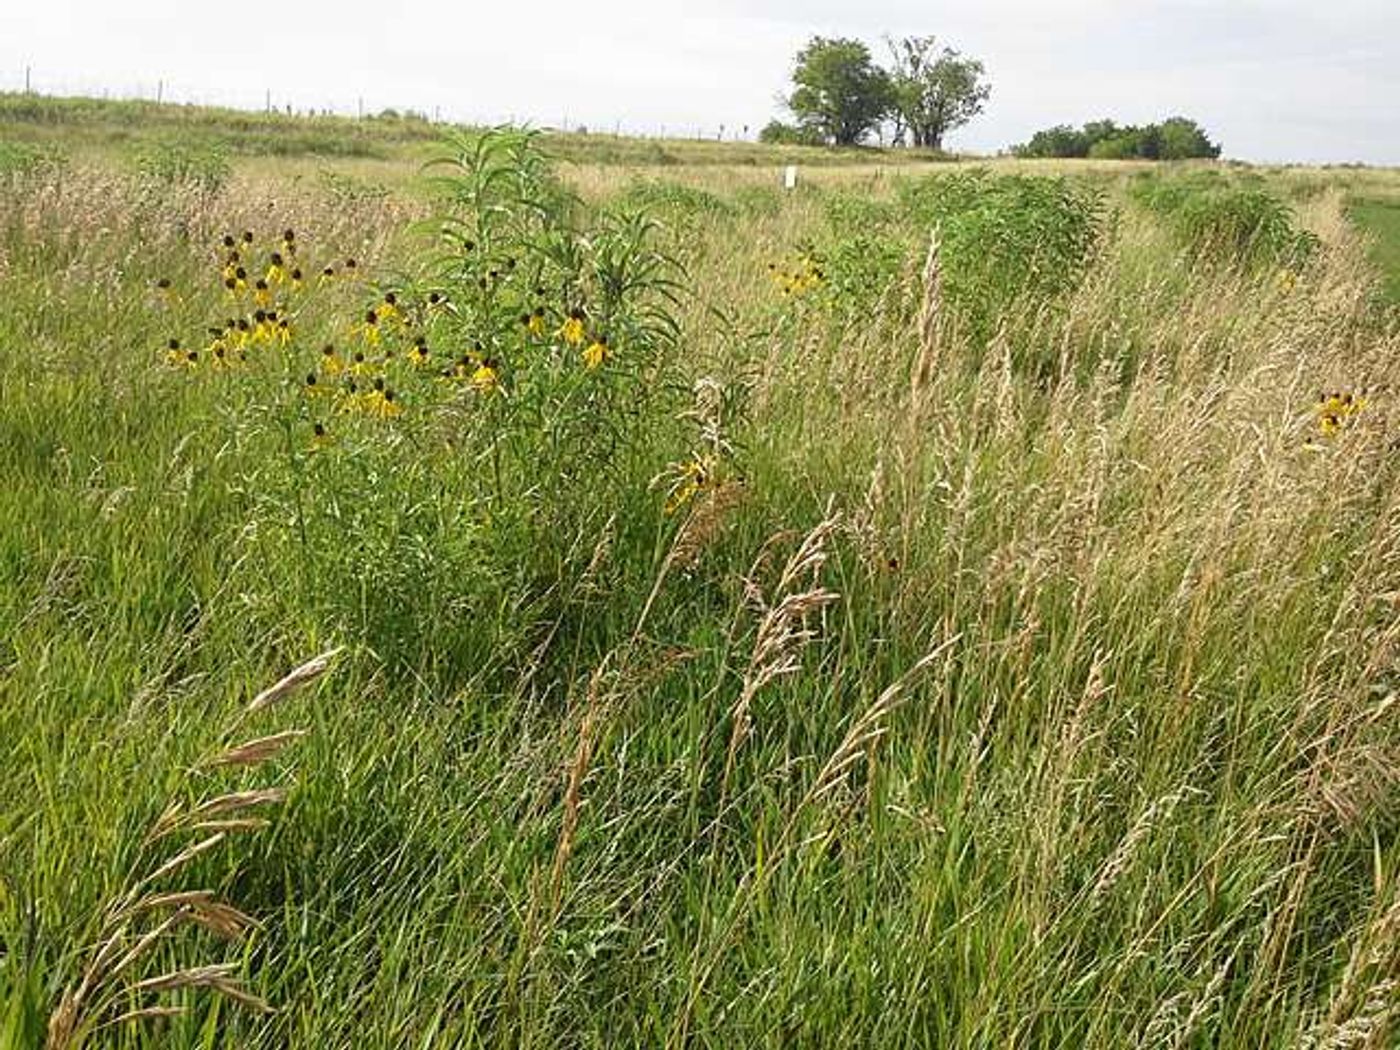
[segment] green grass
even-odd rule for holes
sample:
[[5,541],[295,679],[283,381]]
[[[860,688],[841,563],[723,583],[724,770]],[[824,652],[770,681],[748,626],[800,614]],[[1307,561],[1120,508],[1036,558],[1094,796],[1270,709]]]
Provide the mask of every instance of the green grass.
[[[88,1045],[113,1047],[748,1046],[1286,1046],[1390,1040],[1400,942],[1400,733],[1395,724],[1394,596],[1400,593],[1393,412],[1400,334],[1362,295],[1373,274],[1332,193],[1310,194],[1289,216],[1320,236],[1299,270],[1204,265],[1112,175],[1082,182],[976,176],[938,185],[838,168],[786,195],[740,165],[681,164],[661,183],[576,171],[499,137],[479,157],[466,139],[438,185],[288,176],[284,157],[251,158],[221,182],[177,166],[26,163],[0,175],[0,900],[0,1045],[32,1046],[99,958],[81,1015],[99,1023],[156,1004],[185,1011],[103,1027]],[[283,297],[295,329],[232,370],[214,369],[208,329],[254,308],[222,288],[223,236],[255,232],[254,278],[287,226],[309,275],[333,265],[336,281]],[[141,880],[214,827],[152,837],[152,825],[230,792],[273,787],[286,798],[215,815],[262,818],[151,881]],[[235,906],[257,925],[221,941],[205,912],[113,966],[171,907],[149,895],[199,890]],[[299,662],[342,646],[318,683],[250,715],[249,700]],[[1369,389],[1368,405],[1329,438],[1318,427],[1316,392]],[[391,289],[416,320],[367,347],[364,317]],[[307,731],[264,762],[218,766],[229,747],[290,730]],[[323,361],[327,341],[342,366],[369,355],[354,397]],[[219,963],[200,988],[135,983]],[[774,276],[817,267],[824,278],[794,296]],[[374,376],[394,388],[402,414],[377,418]],[[201,353],[193,370],[166,363],[170,338]],[[226,994],[233,979],[276,1011],[245,1009]],[[563,322],[585,305],[585,344],[567,344]],[[948,233],[935,266],[925,258],[933,219]],[[542,336],[520,323],[538,303],[549,319]],[[582,354],[602,334],[610,346],[595,370]],[[432,368],[409,357],[421,329]],[[1260,190],[1289,200],[1286,174]]]
[[1349,216],[1373,238],[1372,260],[1384,278],[1384,294],[1390,302],[1400,304],[1400,197],[1357,197],[1349,203]]

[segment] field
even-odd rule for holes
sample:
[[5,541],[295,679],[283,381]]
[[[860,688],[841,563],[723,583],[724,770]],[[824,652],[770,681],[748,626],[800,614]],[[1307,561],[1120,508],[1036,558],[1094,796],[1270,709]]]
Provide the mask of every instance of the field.
[[[410,118],[343,121],[27,99],[0,96],[0,841],[0,1046],[205,1047],[673,1046],[1382,1047],[1400,1032],[1400,477],[1399,174],[1383,171],[992,162],[436,127]],[[797,158],[802,183],[783,192],[777,166]]]

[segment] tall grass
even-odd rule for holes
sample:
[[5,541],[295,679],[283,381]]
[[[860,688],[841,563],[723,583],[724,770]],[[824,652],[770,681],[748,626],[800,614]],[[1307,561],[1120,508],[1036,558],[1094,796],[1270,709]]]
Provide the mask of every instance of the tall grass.
[[[635,440],[616,463],[584,434],[572,460],[520,418],[499,478],[488,453],[489,420],[469,415],[388,430],[347,457],[308,459],[269,421],[295,392],[274,384],[239,397],[161,366],[172,317],[151,292],[158,276],[192,287],[224,229],[296,227],[308,253],[353,254],[405,287],[438,251],[407,223],[424,205],[305,187],[275,195],[237,176],[214,194],[80,168],[0,189],[0,743],[0,1033],[40,1031],[81,975],[94,927],[129,869],[129,847],[256,689],[312,650],[344,644],[340,666],[307,712],[283,806],[260,833],[193,859],[187,875],[260,924],[230,977],[274,1012],[237,1011],[195,989],[171,992],[182,1012],[103,1029],[95,1046],[572,1046],[1382,1046],[1392,1037],[1400,956],[1395,594],[1400,593],[1400,532],[1390,399],[1400,332],[1373,304],[1374,278],[1332,192],[1299,207],[1319,246],[1302,272],[1198,264],[1150,211],[1128,207],[1069,279],[1027,297],[995,287],[996,324],[957,324],[953,248],[930,248],[929,216],[876,187],[893,262],[858,311],[823,293],[783,296],[768,268],[841,234],[837,191],[812,188],[754,206],[717,175],[707,197],[647,187],[620,204],[672,223],[659,248],[687,270],[675,341],[644,394],[607,404]],[[1318,392],[1367,390],[1367,407],[1337,434],[1318,433]],[[208,962],[195,945],[173,937],[158,950],[171,973]],[[669,478],[696,486],[668,515]],[[719,464],[700,485],[688,461]]]

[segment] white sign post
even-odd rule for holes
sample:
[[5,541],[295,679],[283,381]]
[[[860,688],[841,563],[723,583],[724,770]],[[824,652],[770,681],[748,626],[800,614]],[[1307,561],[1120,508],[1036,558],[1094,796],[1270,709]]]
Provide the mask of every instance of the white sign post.
[[784,171],[784,188],[789,191],[797,189],[797,174],[798,170],[796,165],[787,165]]

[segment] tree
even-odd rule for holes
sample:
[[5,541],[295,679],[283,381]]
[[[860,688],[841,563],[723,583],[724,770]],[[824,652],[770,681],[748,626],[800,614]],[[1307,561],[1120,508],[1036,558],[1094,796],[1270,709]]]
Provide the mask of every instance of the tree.
[[991,94],[991,85],[984,80],[985,68],[979,60],[965,57],[952,48],[940,47],[935,36],[888,39],[894,63],[891,73],[894,107],[898,114],[897,131],[906,130],[914,146],[941,149],[946,133],[966,124],[981,112]]
[[1206,133],[1195,121],[1180,117],[1173,117],[1160,124],[1160,157],[1164,160],[1173,160],[1197,158],[1218,159],[1221,153],[1221,146],[1211,142]]
[[1204,130],[1194,121],[1178,116],[1159,123],[1141,126],[1116,124],[1113,120],[1090,121],[1080,132],[1067,126],[1059,126],[1036,133],[1029,142],[1013,148],[1014,154],[1024,157],[1036,157],[1157,160],[1214,159],[1220,156],[1222,147],[1211,142]]
[[844,146],[857,144],[880,123],[892,106],[892,91],[889,75],[875,65],[867,46],[858,40],[814,37],[798,55],[793,77],[794,91],[786,103],[802,126],[816,131],[825,141]]
[[1067,125],[1059,125],[1036,133],[1027,144],[1014,147],[1013,151],[1017,156],[1031,158],[1081,158],[1087,156],[1092,144],[1088,135],[1084,132]]

